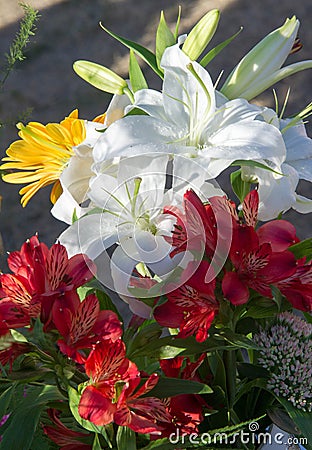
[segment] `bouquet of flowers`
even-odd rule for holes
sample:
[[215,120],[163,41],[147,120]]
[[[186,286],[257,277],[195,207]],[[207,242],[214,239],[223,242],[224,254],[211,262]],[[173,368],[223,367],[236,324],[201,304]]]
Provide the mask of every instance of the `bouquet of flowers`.
[[[0,331],[0,421],[1,449],[26,449],[100,450],[227,448],[256,449],[269,445],[301,444],[311,450],[312,372],[312,239],[300,240],[293,225],[281,217],[290,207],[302,213],[312,212],[312,201],[295,192],[300,178],[312,182],[312,142],[305,132],[304,120],[312,113],[311,103],[291,118],[283,118],[287,101],[281,107],[275,92],[276,110],[250,102],[259,94],[287,76],[312,67],[312,60],[281,67],[289,54],[301,49],[297,36],[299,22],[294,16],[263,39],[238,63],[221,86],[221,77],[214,83],[205,67],[237,37],[237,33],[208,51],[207,47],[217,28],[220,12],[212,9],[185,35],[179,36],[180,10],[175,30],[170,29],[162,12],[156,34],[155,53],[100,26],[129,49],[129,81],[107,68],[89,61],[76,61],[74,72],[97,88],[114,95],[106,112],[92,120],[79,119],[77,109],[59,123],[18,125],[20,139],[11,144],[1,166],[4,182],[25,184],[19,193],[24,207],[41,187],[51,184],[52,215],[69,225],[50,249],[34,235],[8,257],[10,273],[0,274]],[[138,57],[150,66],[163,81],[161,91],[150,89],[138,61]],[[226,170],[233,190],[218,185],[216,178]],[[273,423],[282,433],[269,433]]]

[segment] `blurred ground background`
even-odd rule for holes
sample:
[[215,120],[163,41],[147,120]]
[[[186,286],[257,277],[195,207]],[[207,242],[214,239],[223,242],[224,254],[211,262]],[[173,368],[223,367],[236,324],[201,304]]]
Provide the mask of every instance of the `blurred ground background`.
[[[19,120],[17,114],[30,109],[29,119],[43,123],[60,121],[72,110],[78,106],[81,118],[91,119],[105,110],[109,100],[109,96],[93,88],[76,76],[72,69],[72,63],[78,59],[87,59],[111,67],[124,77],[127,73],[127,50],[104,32],[98,25],[100,20],[113,31],[153,49],[155,32],[160,10],[164,9],[168,23],[175,23],[178,5],[182,5],[181,33],[186,32],[208,9],[217,8],[222,12],[219,28],[211,44],[212,47],[230,36],[243,24],[244,30],[234,42],[213,61],[209,68],[212,78],[216,79],[223,68],[226,76],[239,59],[261,38],[284,22],[285,18],[295,14],[301,20],[300,37],[304,47],[299,53],[291,56],[288,61],[293,61],[312,58],[312,2],[307,0],[179,0],[72,0],[24,0],[40,11],[41,16],[36,33],[26,51],[27,58],[6,81],[4,92],[0,93],[0,120],[9,123],[0,132],[0,157],[4,156],[6,148],[17,138],[15,123]],[[33,198],[25,209],[20,206],[19,187],[1,182],[2,209],[0,215],[0,231],[5,252],[19,248],[24,240],[38,231],[41,239],[51,245],[65,226],[50,215],[49,188],[42,191]],[[286,113],[286,117],[302,109],[312,99],[312,70],[287,78],[276,87],[281,102],[287,89],[291,85],[291,94]],[[0,0],[0,55],[7,51],[18,28],[18,22],[23,12],[17,0]],[[298,227],[298,234],[302,238],[312,234],[312,215],[299,215],[291,212],[288,216]],[[151,87],[159,89],[160,83],[149,70],[145,71]],[[269,92],[258,99],[273,107],[273,95]],[[312,190],[308,183],[301,183],[301,193],[312,196]],[[309,133],[312,137],[312,127],[308,124]]]

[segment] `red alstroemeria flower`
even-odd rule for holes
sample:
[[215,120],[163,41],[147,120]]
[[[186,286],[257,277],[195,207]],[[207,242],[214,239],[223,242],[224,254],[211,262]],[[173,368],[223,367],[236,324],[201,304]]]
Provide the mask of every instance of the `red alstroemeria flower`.
[[312,264],[311,262],[308,264],[302,264],[298,266],[294,274],[278,283],[277,286],[281,293],[286,297],[293,307],[299,310],[306,312],[312,312]]
[[[178,337],[184,338],[195,334],[197,342],[202,342],[208,338],[208,331],[214,319],[215,315],[218,311],[219,305],[215,297],[214,292],[217,281],[214,280],[209,283],[205,283],[205,278],[210,265],[207,261],[202,261],[199,265],[197,269],[191,277],[184,277],[188,280],[178,288],[167,294],[168,301],[165,303],[155,308],[154,315],[155,319],[160,325],[172,328],[180,328]],[[185,271],[187,274],[193,263],[190,263]]]
[[[12,342],[12,339],[11,334],[8,334],[7,337],[8,338],[7,347],[0,350],[0,363],[3,367],[4,366],[8,363],[9,363],[10,370],[12,370],[12,365],[14,361],[17,357],[30,351],[31,351],[31,346],[27,343]],[[4,343],[5,345],[7,344],[2,341],[1,342],[1,346],[2,348]]]
[[172,207],[166,207],[165,212],[176,217],[176,221],[170,242],[174,248],[171,254],[173,256],[178,253],[188,250],[193,251],[201,251],[205,250],[208,257],[212,258],[215,252],[218,242],[218,251],[222,252],[223,247],[228,248],[227,242],[231,237],[232,232],[231,225],[233,220],[238,220],[234,203],[225,197],[216,196],[209,198],[209,204],[204,204],[193,190],[188,190],[184,195],[184,215],[178,208]]
[[61,351],[74,360],[79,363],[84,363],[86,359],[86,355],[80,350],[85,349],[90,349],[97,343],[102,340],[109,339],[114,342],[122,336],[122,332],[121,323],[115,313],[109,310],[100,310],[99,302],[95,294],[90,294],[80,303],[74,312],[66,308],[60,308],[59,311],[54,310],[54,322],[63,339],[58,340],[58,344]]
[[29,283],[29,291],[32,297],[30,307],[33,309],[41,308],[41,320],[45,325],[45,330],[53,328],[53,317],[54,311],[58,311],[62,308],[69,308],[73,313],[80,303],[76,289],[93,278],[96,269],[94,264],[86,255],[78,254],[69,259],[65,247],[60,244],[54,244],[49,250],[44,244],[40,243],[37,236],[33,236],[23,244],[21,250],[11,253],[8,259],[8,264],[15,276],[22,277]]
[[43,430],[46,435],[54,442],[59,446],[60,450],[92,450],[92,445],[83,442],[86,438],[88,439],[91,435],[91,433],[86,433],[82,432],[74,431],[65,426],[61,421],[58,416],[57,410],[53,409],[49,409],[48,412],[49,416],[54,425],[47,425],[43,426]]
[[[167,436],[179,429],[181,433],[185,433],[189,434],[194,432],[198,432],[198,426],[203,420],[203,408],[208,406],[202,398],[201,396],[193,394],[182,394],[171,398],[167,402],[167,409],[172,418],[171,424],[167,425],[165,430],[162,434],[162,436]],[[207,355],[203,354],[192,364],[188,358],[180,357],[176,357],[172,359],[160,360],[160,365],[165,375],[170,377],[201,381],[196,372]],[[181,367],[186,363],[184,368]]]
[[193,190],[187,190],[183,198],[184,215],[177,207],[168,207],[164,209],[164,213],[174,215],[177,221],[172,232],[171,243],[174,248],[171,254],[172,258],[175,254],[189,250],[193,250],[200,251],[204,249],[205,241],[205,231],[206,217],[205,208],[201,200]]
[[151,397],[139,398],[151,390],[158,383],[158,376],[154,374],[135,392],[141,380],[140,373],[135,364],[125,358],[125,347],[123,341],[119,340],[114,342],[104,341],[97,345],[90,354],[86,362],[86,371],[93,383],[86,387],[82,394],[79,404],[79,415],[97,425],[106,425],[113,422],[119,425],[126,426],[137,432],[144,433],[154,433],[159,434],[162,427],[157,424],[159,420],[165,421],[170,419],[164,405],[159,399]]
[[258,203],[258,195],[256,191],[252,191],[246,198],[243,204],[243,211],[246,223],[244,224],[239,222],[233,223],[233,233],[231,247],[229,257],[233,265],[233,271],[226,272],[222,281],[222,288],[224,296],[235,305],[243,304],[247,302],[249,298],[249,287],[264,295],[270,297],[272,296],[270,285],[275,285],[282,280],[293,275],[296,269],[296,261],[294,255],[289,251],[287,251],[288,246],[297,241],[295,230],[288,222],[281,220],[273,221],[260,227],[257,231],[254,228],[257,219]]
[[114,415],[114,422],[121,426],[126,426],[136,432],[160,435],[163,428],[163,423],[170,423],[171,417],[166,410],[165,404],[158,398],[152,397],[138,398],[146,394],[157,384],[159,378],[157,374],[152,374],[142,386],[135,392],[141,380],[140,377],[130,379],[123,387],[116,406],[116,411]]
[[[54,321],[54,314],[57,314],[61,308],[67,308],[74,312],[80,301],[76,292],[76,289],[91,280],[95,273],[95,265],[86,255],[80,254],[74,256],[68,259],[66,248],[60,244],[54,244],[47,255],[45,262],[45,275],[43,280],[34,280],[34,283],[38,285],[38,295],[41,305],[41,321],[45,324],[45,328],[51,328],[51,325]],[[42,290],[41,284],[44,280],[45,286],[44,290]]]
[[0,335],[6,334],[10,328],[19,328],[30,324],[30,320],[31,314],[30,315],[32,295],[28,281],[22,277],[9,274],[2,274],[0,277],[1,288],[0,286],[0,296],[2,297],[0,301]]

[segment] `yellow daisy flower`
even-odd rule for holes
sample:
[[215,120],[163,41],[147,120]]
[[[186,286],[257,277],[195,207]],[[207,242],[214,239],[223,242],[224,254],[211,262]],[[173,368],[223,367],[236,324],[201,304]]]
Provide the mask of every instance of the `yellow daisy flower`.
[[25,207],[33,195],[41,188],[54,183],[50,196],[51,201],[54,204],[63,191],[59,181],[59,177],[68,164],[70,159],[74,154],[74,147],[82,143],[86,137],[86,132],[85,121],[78,118],[78,110],[74,110],[69,116],[59,123],[51,123],[44,125],[37,122],[31,122],[25,126],[21,123],[16,126],[20,129],[18,134],[21,139],[12,143],[6,152],[7,156],[2,159],[6,162],[0,166],[0,170],[13,170],[13,172],[5,174],[2,178],[5,182],[17,184],[27,184],[18,192],[22,195],[21,202],[22,206]]

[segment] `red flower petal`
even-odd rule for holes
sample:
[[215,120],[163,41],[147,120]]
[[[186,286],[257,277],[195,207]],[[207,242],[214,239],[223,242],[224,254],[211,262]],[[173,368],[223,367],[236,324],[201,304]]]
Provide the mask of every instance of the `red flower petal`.
[[224,295],[231,303],[235,305],[239,305],[243,304],[247,302],[249,298],[249,290],[247,286],[240,279],[236,272],[227,272],[224,276],[222,282],[222,290]]
[[266,243],[270,243],[272,248],[273,252],[280,252],[286,250],[290,246],[294,244],[299,241],[296,235],[296,230],[294,226],[289,222],[284,220],[273,220],[275,221],[268,222],[263,225],[257,230],[257,234],[259,239],[259,244]]
[[183,310],[175,305],[169,301],[155,308],[154,313],[154,317],[157,322],[162,326],[172,328],[178,328],[183,319]]
[[100,425],[101,426],[106,425],[112,422],[114,418],[114,414],[116,411],[116,403],[112,403],[112,399],[108,398],[104,395],[97,389],[93,386],[87,386],[82,395],[79,403],[78,410],[81,417],[85,419],[90,421],[96,425]]
[[242,207],[244,217],[246,225],[254,228],[257,222],[258,211],[259,205],[259,196],[257,190],[253,190],[247,194],[243,202]]
[[67,274],[73,281],[74,287],[76,288],[86,283],[92,279],[96,273],[96,267],[90,258],[83,254],[78,254],[69,259],[68,262]]

